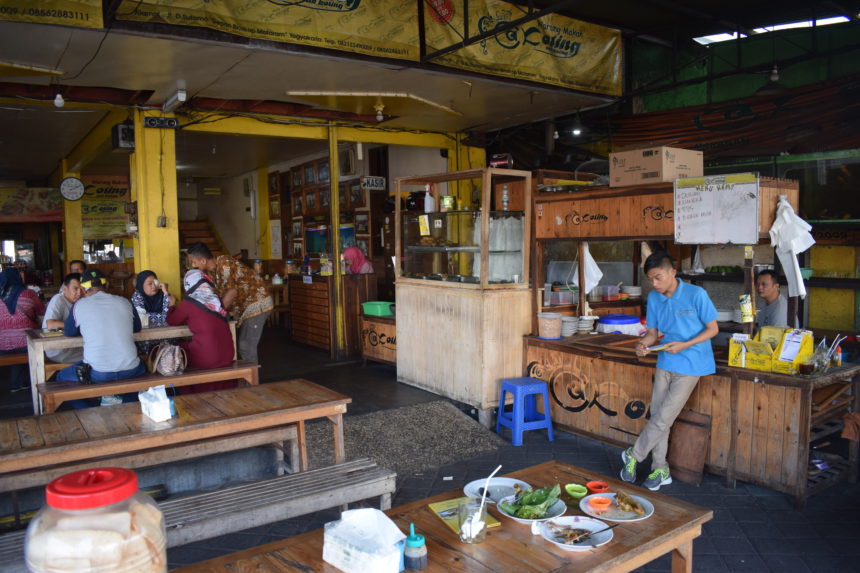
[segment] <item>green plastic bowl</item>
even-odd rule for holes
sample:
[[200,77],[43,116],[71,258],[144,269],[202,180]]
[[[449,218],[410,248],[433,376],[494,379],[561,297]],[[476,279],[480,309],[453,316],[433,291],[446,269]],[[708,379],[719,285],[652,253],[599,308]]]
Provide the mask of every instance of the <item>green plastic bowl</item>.
[[814,268],[809,268],[803,267],[799,270],[801,271],[801,275],[804,280],[806,280],[810,279],[813,273]]
[[576,499],[580,499],[588,493],[588,489],[584,485],[576,484],[565,484],[565,490],[572,498]]

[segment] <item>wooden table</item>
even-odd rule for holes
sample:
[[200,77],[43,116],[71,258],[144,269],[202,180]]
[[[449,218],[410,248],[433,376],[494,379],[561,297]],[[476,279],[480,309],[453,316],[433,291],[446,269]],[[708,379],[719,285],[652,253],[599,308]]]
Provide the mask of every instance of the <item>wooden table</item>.
[[[82,348],[84,344],[83,337],[49,336],[44,336],[40,329],[26,329],[33,409],[34,415],[42,412],[38,391],[38,384],[46,382],[45,361],[45,351],[75,348]],[[191,337],[192,333],[186,324],[179,326],[170,326],[146,328],[133,334],[136,342],[144,341]],[[236,325],[235,321],[229,321],[234,343],[234,361],[235,357]]]
[[[488,530],[486,541],[475,545],[465,544],[428,508],[426,504],[462,496],[463,492],[459,489],[390,509],[386,512],[404,533],[413,522],[417,532],[425,536],[428,550],[427,573],[456,571],[488,573],[500,571],[539,572],[629,571],[645,564],[664,554],[672,552],[672,572],[692,571],[693,540],[701,534],[702,525],[713,517],[712,511],[609,478],[562,462],[552,461],[507,474],[538,487],[559,483],[584,483],[592,478],[608,481],[613,491],[617,488],[645,497],[655,505],[655,513],[646,520],[622,524],[614,529],[614,539],[606,545],[588,552],[568,552],[529,532],[531,528],[502,516],[493,505],[489,511],[502,522],[502,526]],[[289,572],[304,571],[334,573],[340,570],[322,561],[323,529],[310,532],[178,569],[175,573],[213,573],[243,571]],[[567,515],[583,515],[577,504],[569,503]],[[572,501],[564,494],[564,501]]]
[[[0,421],[0,492],[47,484],[44,478],[65,473],[69,466],[107,456],[145,456],[159,448],[181,446],[216,439],[238,439],[244,434],[296,425],[300,471],[308,468],[304,422],[317,418],[328,418],[333,424],[335,460],[337,464],[345,459],[342,419],[351,398],[302,379],[291,380],[209,393],[185,395],[176,398],[177,417],[158,423],[144,416],[137,402]],[[114,460],[99,460],[103,465]]]

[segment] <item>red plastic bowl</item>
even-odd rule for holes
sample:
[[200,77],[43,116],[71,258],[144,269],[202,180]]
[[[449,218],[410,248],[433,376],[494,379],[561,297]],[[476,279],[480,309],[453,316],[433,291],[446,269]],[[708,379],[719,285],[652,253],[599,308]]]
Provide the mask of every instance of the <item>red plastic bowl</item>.
[[591,494],[595,494],[606,493],[609,491],[609,487],[608,483],[601,481],[594,480],[587,483],[586,486]]

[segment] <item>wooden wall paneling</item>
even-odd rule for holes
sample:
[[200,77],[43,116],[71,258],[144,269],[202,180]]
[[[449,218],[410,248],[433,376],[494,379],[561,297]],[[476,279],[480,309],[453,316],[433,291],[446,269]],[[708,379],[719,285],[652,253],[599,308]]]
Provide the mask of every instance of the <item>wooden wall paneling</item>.
[[738,430],[735,463],[735,469],[739,478],[741,474],[750,475],[750,461],[753,437],[752,432],[753,414],[755,395],[755,384],[751,381],[741,379],[738,385],[738,400],[735,407],[738,411]]
[[731,395],[731,380],[722,376],[710,376],[704,378],[705,384],[703,391],[703,403],[710,399],[710,407],[699,411],[711,413],[711,437],[709,449],[708,463],[717,468],[726,468],[728,464],[728,453],[730,448],[731,434],[731,412],[732,408]]
[[531,304],[530,291],[522,289],[500,289],[493,291],[485,292],[482,298],[482,308],[481,334],[483,342],[482,355],[482,386],[480,394],[481,410],[497,405],[501,379],[523,376],[520,352],[522,335],[531,332]]
[[785,424],[785,405],[787,388],[779,386],[767,386],[769,394],[767,416],[767,446],[764,476],[767,483],[776,482],[791,483],[786,480],[783,463],[783,441],[786,437],[782,429]]
[[769,230],[774,221],[777,203],[780,195],[787,195],[787,199],[797,213],[799,206],[799,182],[794,180],[768,178],[763,176],[759,181],[759,234],[762,236],[769,236]]
[[769,401],[767,387],[756,384],[752,387],[753,393],[752,415],[753,423],[751,427],[752,437],[750,451],[750,473],[760,479],[763,479],[766,466],[767,442],[768,437],[767,432],[767,413]]

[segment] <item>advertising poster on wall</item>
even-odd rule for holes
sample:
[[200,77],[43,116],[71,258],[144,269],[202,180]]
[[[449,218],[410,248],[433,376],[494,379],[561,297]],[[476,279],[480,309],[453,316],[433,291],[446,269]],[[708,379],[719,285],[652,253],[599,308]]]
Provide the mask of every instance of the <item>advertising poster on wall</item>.
[[82,177],[85,187],[85,191],[81,206],[83,236],[85,240],[106,239],[128,236],[127,225],[128,217],[125,211],[125,205],[129,198],[129,181],[127,176],[104,176],[95,175]]

